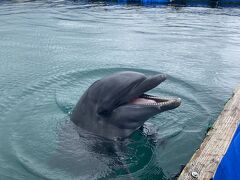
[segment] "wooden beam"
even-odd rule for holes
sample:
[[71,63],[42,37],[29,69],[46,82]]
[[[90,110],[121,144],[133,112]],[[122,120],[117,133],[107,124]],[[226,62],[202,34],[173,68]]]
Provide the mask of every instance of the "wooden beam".
[[216,171],[217,167],[226,151],[230,143],[235,131],[240,119],[240,87],[234,91],[232,96],[225,105],[223,110],[213,125],[213,126],[209,131],[206,136],[200,147],[194,154],[181,173],[178,179],[181,180],[194,180],[198,179],[203,180],[211,179]]

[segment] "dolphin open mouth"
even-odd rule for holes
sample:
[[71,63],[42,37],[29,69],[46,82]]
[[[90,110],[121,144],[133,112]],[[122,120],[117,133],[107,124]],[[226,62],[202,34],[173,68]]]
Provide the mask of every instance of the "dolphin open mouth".
[[130,101],[128,104],[139,105],[149,106],[162,107],[169,107],[169,109],[172,109],[178,107],[181,103],[181,99],[179,98],[164,98],[150,95],[146,94],[143,94],[138,97]]
[[161,75],[156,75],[148,78],[141,82],[136,88],[136,94],[140,94],[129,100],[128,104],[131,105],[135,105],[152,107],[156,107],[159,109],[169,110],[172,109],[177,108],[181,103],[181,99],[179,98],[166,98],[150,95],[146,94],[146,92],[156,87],[161,83],[166,80],[166,75],[160,74]]

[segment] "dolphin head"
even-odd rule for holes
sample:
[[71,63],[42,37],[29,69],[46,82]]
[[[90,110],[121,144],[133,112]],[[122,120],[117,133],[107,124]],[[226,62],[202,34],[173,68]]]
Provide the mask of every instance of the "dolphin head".
[[124,71],[103,78],[92,84],[80,99],[73,111],[70,119],[77,125],[96,134],[110,139],[123,138],[127,137],[137,129],[143,125],[146,120],[155,115],[164,111],[170,110],[178,107],[181,102],[180,98],[163,98],[146,94],[146,92],[154,88],[166,79],[166,75],[159,74],[154,76],[148,77],[141,73],[128,71]]

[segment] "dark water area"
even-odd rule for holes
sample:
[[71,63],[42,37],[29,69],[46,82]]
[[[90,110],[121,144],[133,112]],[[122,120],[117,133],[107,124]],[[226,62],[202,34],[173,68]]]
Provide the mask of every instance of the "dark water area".
[[[148,5],[127,3],[113,1],[109,2],[105,1],[16,1],[0,1],[0,145],[0,179],[22,179],[26,180],[47,179],[173,179],[199,146],[207,131],[217,117],[233,90],[240,83],[240,9],[220,7],[216,8],[190,6],[158,5]],[[131,70],[141,72],[147,75],[153,75],[157,73],[164,73],[168,75],[168,80],[150,92],[151,94],[178,97],[182,98],[182,105],[175,110],[162,113],[148,120],[142,131],[138,130],[123,142],[111,142],[78,129],[74,125],[69,119],[69,114],[86,88],[96,80],[112,73],[125,70]]]

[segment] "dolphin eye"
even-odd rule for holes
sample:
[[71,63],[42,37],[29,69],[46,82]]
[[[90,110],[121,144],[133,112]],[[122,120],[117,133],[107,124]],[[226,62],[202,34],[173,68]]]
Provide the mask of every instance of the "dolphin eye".
[[104,111],[102,111],[97,114],[106,115],[110,113],[106,110]]
[[97,114],[98,114],[102,116],[106,116],[110,114],[110,112],[108,110],[104,109],[98,109]]
[[107,118],[111,116],[111,113],[108,111],[102,111],[98,113],[98,116],[101,116],[103,118]]

